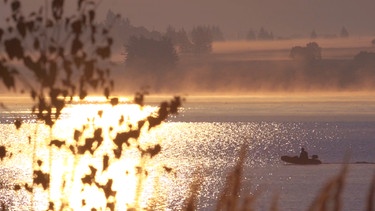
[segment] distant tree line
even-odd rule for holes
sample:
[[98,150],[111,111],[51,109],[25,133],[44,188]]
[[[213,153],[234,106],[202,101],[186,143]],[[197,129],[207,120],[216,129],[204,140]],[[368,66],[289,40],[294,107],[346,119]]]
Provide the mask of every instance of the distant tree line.
[[118,41],[112,45],[118,50],[122,50],[124,55],[124,60],[126,67],[126,74],[135,80],[139,80],[140,86],[146,85],[151,86],[155,83],[160,83],[160,80],[164,80],[163,84],[168,82],[164,77],[174,71],[181,55],[190,55],[201,56],[212,52],[212,43],[215,41],[225,41],[224,36],[220,28],[217,26],[202,25],[196,26],[189,31],[187,31],[183,28],[177,30],[172,26],[168,26],[165,33],[155,31],[151,31],[143,27],[139,27],[133,26],[128,18],[122,18],[109,11],[105,21],[101,24],[105,27],[111,27],[113,31],[111,35]]
[[204,54],[212,52],[212,43],[215,41],[225,41],[224,35],[221,30],[218,26],[212,26],[200,25],[202,26],[197,26],[192,29],[190,33],[187,33],[184,29],[176,30],[173,26],[168,26],[165,36],[171,39],[173,44],[177,47],[179,53],[187,53]]
[[161,39],[163,35],[159,32],[154,30],[152,31],[149,30],[144,27],[140,26],[138,27],[133,25],[128,18],[124,18],[120,17],[116,14],[110,10],[107,13],[106,18],[102,24],[103,26],[108,27],[110,26],[112,28],[111,32],[111,36],[118,42],[114,44],[114,47],[117,47],[117,50],[123,50],[123,46],[126,45],[131,37],[142,37],[150,39],[159,40]]
[[[212,43],[215,41],[225,41],[224,36],[221,30],[218,26],[202,25],[196,26],[189,31],[187,31],[183,28],[177,30],[172,26],[168,26],[165,33],[159,32],[154,30],[150,31],[144,27],[137,27],[131,24],[129,18],[122,18],[110,11],[109,11],[104,22],[101,24],[105,27],[113,28],[111,36],[118,42],[112,45],[123,51],[125,64],[127,68],[126,72],[133,79],[137,79],[145,85],[150,86],[154,83],[159,83],[158,81],[163,79],[166,75],[171,73],[175,68],[178,63],[180,56],[184,54],[198,56],[208,54],[212,52]],[[168,81],[164,80],[165,84]]]
[[269,31],[268,32],[265,28],[261,27],[259,31],[257,32],[252,29],[249,30],[246,36],[246,39],[249,40],[272,40],[274,39],[274,35],[273,32]]
[[[349,37],[349,33],[345,26],[343,26],[340,31],[339,33],[339,37],[342,38],[347,38]],[[315,30],[316,29],[313,29],[310,34],[310,38],[313,39],[315,39],[319,37]],[[332,35],[323,35],[324,38],[337,38],[338,36],[334,34]]]
[[[267,28],[261,27],[258,31],[253,29],[249,29],[245,36],[245,39],[250,41],[259,40],[269,40],[282,39],[284,38],[275,36],[273,32],[266,29]],[[349,32],[345,26],[343,26],[339,32],[339,34],[338,36],[335,34],[329,35],[319,35],[314,28],[312,31],[311,31],[309,36],[311,39],[315,39],[319,37],[330,38],[337,38],[337,37],[343,38],[347,38],[350,36]]]
[[185,54],[189,53],[198,55],[211,53],[212,49],[212,43],[214,40],[214,36],[217,39],[223,40],[223,36],[218,27],[202,26],[198,26],[193,28],[189,35],[184,29],[176,30],[171,26],[169,26],[165,34],[160,34],[160,36],[155,36],[133,35],[129,37],[125,45],[126,56],[125,59],[128,66],[141,69],[171,69],[178,62],[178,54]]
[[108,11],[105,21],[103,23],[104,26],[111,26],[113,32],[112,36],[121,42],[120,46],[128,45],[132,37],[142,37],[146,39],[161,40],[166,38],[170,39],[172,43],[176,48],[178,53],[195,53],[200,54],[205,53],[209,53],[212,51],[211,46],[213,41],[225,41],[224,35],[219,26],[202,25],[194,27],[191,31],[187,31],[183,28],[178,30],[171,26],[168,26],[165,33],[153,30],[151,31],[143,27],[137,27],[131,24],[130,20],[127,18],[121,18],[111,11]]

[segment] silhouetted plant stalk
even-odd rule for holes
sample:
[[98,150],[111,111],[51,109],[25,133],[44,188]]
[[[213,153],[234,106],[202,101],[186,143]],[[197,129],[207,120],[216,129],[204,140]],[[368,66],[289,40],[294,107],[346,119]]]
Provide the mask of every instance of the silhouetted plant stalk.
[[183,211],[193,211],[197,210],[198,207],[199,195],[203,181],[203,178],[199,176],[199,174],[201,170],[200,169],[196,169],[194,175],[198,175],[198,176],[194,176],[194,180],[193,181],[190,185],[189,190],[189,196],[185,199]]
[[227,211],[234,210],[238,210],[249,211],[254,210],[253,207],[255,200],[259,193],[254,195],[243,193],[242,194],[246,194],[241,196],[241,189],[243,187],[242,183],[243,179],[243,173],[244,163],[247,156],[248,145],[243,145],[240,151],[238,160],[232,171],[228,173],[224,186],[223,190],[221,192],[216,205],[216,210],[220,211],[229,210]]
[[238,206],[237,202],[240,196],[240,191],[241,185],[240,185],[243,178],[243,167],[246,156],[246,152],[247,148],[246,146],[243,146],[240,152],[239,159],[236,164],[233,170],[227,176],[224,188],[219,197],[217,205],[216,210],[237,210]]
[[[224,186],[216,202],[216,206],[215,210],[220,211],[250,211],[255,210],[253,207],[257,197],[260,195],[260,191],[254,194],[240,192],[243,185],[243,177],[244,163],[247,156],[248,145],[243,145],[239,153],[239,157],[233,169],[228,174],[226,178]],[[189,196],[185,199],[183,210],[186,211],[192,211],[198,209],[198,205],[199,197],[201,186],[203,182],[202,178],[198,176],[194,178],[194,181],[190,185]],[[277,209],[278,197],[276,194],[271,203],[270,211],[276,211]]]
[[371,183],[367,197],[367,209],[365,210],[370,211],[371,211],[375,210],[375,204],[374,206],[375,200],[375,172],[374,172]]
[[314,201],[309,209],[309,211],[317,211],[336,210],[340,210],[342,209],[341,196],[342,195],[345,182],[345,180],[347,173],[348,166],[346,163],[342,168],[338,175],[334,177],[330,180],[327,183],[322,189]]

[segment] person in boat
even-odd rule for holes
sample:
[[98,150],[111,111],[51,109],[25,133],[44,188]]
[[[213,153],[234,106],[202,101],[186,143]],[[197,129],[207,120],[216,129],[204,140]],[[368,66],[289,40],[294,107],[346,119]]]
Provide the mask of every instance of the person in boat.
[[301,150],[299,158],[305,160],[307,160],[308,159],[308,155],[307,150],[306,152],[304,148],[301,148]]

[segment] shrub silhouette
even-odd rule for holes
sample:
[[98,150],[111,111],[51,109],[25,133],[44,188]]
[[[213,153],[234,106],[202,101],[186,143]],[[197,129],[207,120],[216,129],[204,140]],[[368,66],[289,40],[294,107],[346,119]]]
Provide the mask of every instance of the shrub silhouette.
[[309,42],[305,47],[297,46],[293,47],[290,52],[290,54],[289,56],[293,59],[301,61],[309,62],[313,62],[314,61],[319,60],[322,58],[321,53],[321,49],[317,43],[315,42]]
[[348,38],[349,37],[349,33],[346,28],[347,27],[342,27],[340,33],[340,37],[343,38]]
[[374,66],[375,64],[375,52],[360,51],[357,55],[354,56],[353,61],[356,66]]

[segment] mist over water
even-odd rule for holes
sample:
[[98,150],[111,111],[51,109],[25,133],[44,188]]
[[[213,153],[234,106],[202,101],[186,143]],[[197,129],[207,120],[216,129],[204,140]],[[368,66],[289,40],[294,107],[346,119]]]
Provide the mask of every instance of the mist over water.
[[[119,65],[114,69],[113,73],[117,81],[115,90],[119,92],[135,90],[143,86],[149,86],[151,93],[190,94],[190,95],[203,94],[213,95],[220,94],[245,95],[257,93],[270,93],[329,92],[368,92],[374,90],[375,86],[374,63],[371,58],[360,59],[357,55],[361,52],[373,52],[374,48],[371,44],[371,37],[352,37],[354,38],[319,39],[315,40],[307,39],[263,41],[237,41],[217,42],[213,43],[213,53],[206,55],[181,54],[175,68],[169,70],[150,68],[146,71],[131,70],[123,63],[117,59]],[[304,46],[310,42],[316,42],[321,48],[322,59],[311,62],[302,61],[290,58],[291,49],[296,46]]]

